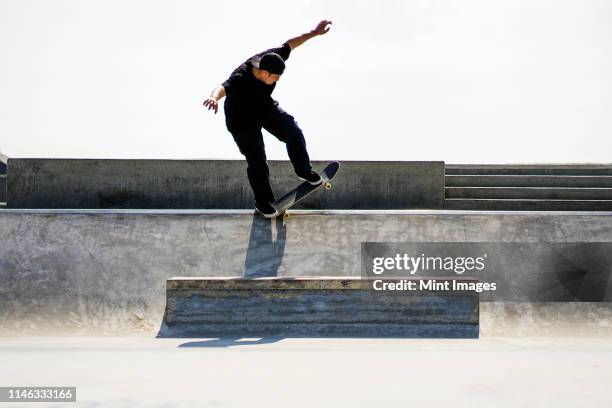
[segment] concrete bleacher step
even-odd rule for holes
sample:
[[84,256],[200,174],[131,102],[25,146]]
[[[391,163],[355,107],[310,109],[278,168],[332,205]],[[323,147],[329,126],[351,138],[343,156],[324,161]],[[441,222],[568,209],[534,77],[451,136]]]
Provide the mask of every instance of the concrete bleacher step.
[[556,200],[534,199],[467,199],[449,198],[445,200],[445,208],[451,210],[475,210],[486,211],[490,210],[511,211],[612,211],[612,200]]
[[564,165],[547,165],[445,165],[445,208],[459,210],[560,211],[612,211],[612,164]]
[[[476,291],[432,290],[410,291],[373,291],[372,280],[345,276],[341,277],[280,277],[249,279],[238,277],[202,277],[198,278],[180,277],[168,279],[166,284],[167,298],[164,319],[158,337],[209,337],[231,335],[251,336],[324,337],[410,337],[477,338],[479,330],[479,297]],[[474,278],[436,278],[435,282],[452,281],[477,282]],[[403,280],[419,281],[415,277]]]
[[446,187],[556,187],[612,188],[612,176],[584,176],[576,175],[572,176],[552,175],[451,175],[447,174],[445,177],[445,183]]
[[532,164],[534,165],[520,164],[515,165],[503,164],[496,165],[488,164],[446,164],[445,169],[446,175],[607,175],[612,176],[612,164],[578,164],[574,165],[554,164]]
[[447,187],[445,191],[447,199],[457,198],[460,199],[531,199],[574,200],[612,200],[612,188],[576,188],[554,187]]

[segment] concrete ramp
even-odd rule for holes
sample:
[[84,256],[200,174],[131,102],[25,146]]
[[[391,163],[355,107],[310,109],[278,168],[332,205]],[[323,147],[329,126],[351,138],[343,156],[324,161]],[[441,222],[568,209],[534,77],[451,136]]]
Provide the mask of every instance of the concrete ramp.
[[[584,258],[572,258],[577,244],[587,243],[600,245],[612,242],[612,214],[608,213],[423,211],[297,211],[288,219],[265,220],[248,211],[225,211],[47,210],[7,210],[0,211],[0,331],[4,334],[129,333],[158,333],[166,305],[166,280],[172,277],[238,277],[242,278],[328,276],[360,277],[361,273],[361,243],[366,242],[501,242],[554,243],[566,245],[556,256],[569,262],[557,263],[545,251],[546,259],[533,259],[547,268],[530,269],[531,262],[511,263],[485,278],[507,289],[481,295],[482,302],[576,302],[608,305],[612,298],[609,252],[601,250],[588,262]],[[564,268],[572,262],[580,268]]]

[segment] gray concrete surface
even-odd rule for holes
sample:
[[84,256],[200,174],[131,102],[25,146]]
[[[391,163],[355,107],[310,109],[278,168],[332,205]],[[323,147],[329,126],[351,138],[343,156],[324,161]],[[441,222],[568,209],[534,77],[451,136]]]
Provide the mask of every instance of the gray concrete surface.
[[231,338],[205,339],[99,338],[41,337],[35,338],[0,338],[0,376],[2,385],[52,385],[77,387],[77,404],[3,404],[9,407],[149,408],[236,407],[351,407],[506,408],[510,407],[605,408],[612,406],[610,383],[612,376],[612,343],[609,338],[580,337],[549,338],[533,337],[509,338],[497,337],[474,340],[326,339]]
[[531,337],[565,338],[570,337],[612,337],[612,302],[481,302],[480,309],[481,337],[485,338],[494,337],[514,338]]
[[[214,277],[170,278],[166,284],[167,299],[163,323],[158,336],[168,337],[241,335],[245,336],[278,335],[289,337],[394,337],[417,338],[478,338],[479,311],[479,294],[474,291],[452,290],[452,283],[475,284],[479,280],[459,277],[429,279],[425,281],[449,286],[450,290],[428,290],[420,289],[399,293],[390,290],[374,291],[371,280],[354,277],[326,277],[307,277],[243,279]],[[409,281],[418,288],[421,278],[406,278],[392,283]]]
[[[20,159],[10,158],[9,162],[7,203],[9,208],[90,208],[179,209],[251,209],[254,204],[246,173],[246,162],[238,160],[140,160]],[[325,209],[379,209],[442,208],[444,197],[444,162],[368,162],[344,161],[334,181],[332,190],[319,192],[296,208]],[[300,183],[288,161],[269,161],[271,181],[276,195],[280,197]],[[320,172],[328,162],[313,162],[314,169]]]
[[[566,213],[419,211],[297,211],[289,219],[270,221],[257,217],[250,211],[231,211],[39,210],[7,210],[0,212],[0,315],[0,332],[13,334],[154,332],[159,329],[165,305],[165,281],[172,276],[234,276],[245,277],[268,276],[360,276],[361,242],[388,242],[556,242],[561,243],[612,242],[612,213]],[[543,275],[521,267],[510,267],[489,278],[513,286],[515,293],[542,293],[554,300],[594,302],[610,300],[611,292],[609,276],[603,268],[590,273],[588,268],[576,274],[554,273]],[[483,295],[484,300],[505,300]],[[547,300],[525,298],[525,302]]]

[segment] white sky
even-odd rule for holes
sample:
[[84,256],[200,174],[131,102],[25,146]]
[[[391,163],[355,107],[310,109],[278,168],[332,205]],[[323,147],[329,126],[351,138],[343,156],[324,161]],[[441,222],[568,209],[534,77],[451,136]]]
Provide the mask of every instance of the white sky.
[[[202,100],[245,58],[313,28],[321,18],[335,22],[329,34],[311,40],[294,51],[273,96],[295,117],[304,131],[312,159],[393,160],[441,160],[458,163],[612,162],[612,2],[604,0],[518,0],[340,1],[318,0],[267,1],[52,0],[0,0],[0,150],[12,157],[185,158],[242,158],[225,127],[222,110],[216,116],[202,107]],[[266,134],[268,159],[288,159],[283,144]]]

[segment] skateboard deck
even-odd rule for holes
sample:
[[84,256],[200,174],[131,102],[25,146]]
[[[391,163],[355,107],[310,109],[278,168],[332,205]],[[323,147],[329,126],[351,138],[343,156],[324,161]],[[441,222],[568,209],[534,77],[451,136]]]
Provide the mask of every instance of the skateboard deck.
[[286,210],[303,200],[315,191],[321,187],[323,187],[327,190],[331,189],[331,185],[330,180],[332,180],[338,171],[340,166],[340,162],[330,162],[322,171],[318,173],[324,181],[317,185],[312,185],[306,181],[303,182],[294,189],[273,202],[271,205],[281,214],[286,213],[283,215],[287,216]]

